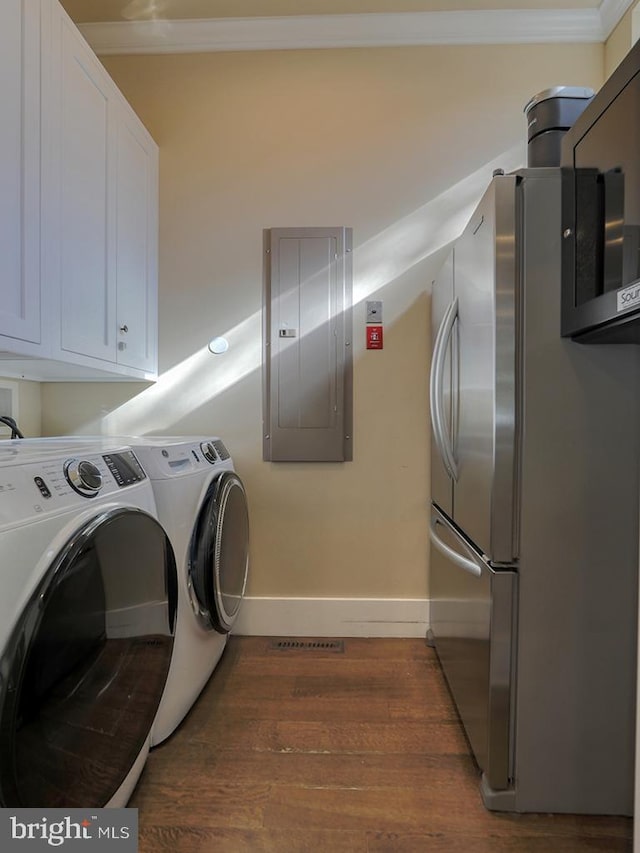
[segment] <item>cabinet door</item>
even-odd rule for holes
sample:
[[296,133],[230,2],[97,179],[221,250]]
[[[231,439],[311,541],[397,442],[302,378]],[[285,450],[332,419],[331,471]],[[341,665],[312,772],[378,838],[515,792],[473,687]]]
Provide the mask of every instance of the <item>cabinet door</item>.
[[90,378],[93,370],[101,378],[124,376],[143,379],[155,379],[157,328],[156,286],[157,276],[157,147],[78,30],[56,0],[43,0],[48,16],[43,27],[43,46],[47,64],[43,77],[43,293],[47,301],[47,317],[52,336],[51,354],[56,363],[75,366],[70,375]]
[[35,0],[2,0],[0,7],[0,102],[2,106],[2,121],[0,125],[0,257],[2,261],[0,312],[0,335],[38,345],[41,340],[40,295],[40,3]]
[[59,94],[60,98],[59,161],[60,200],[59,213],[60,243],[60,327],[61,350],[115,362],[116,346],[115,334],[116,314],[114,251],[114,171],[112,135],[114,131],[113,103],[110,99],[113,84],[102,66],[66,15],[60,11],[54,22],[54,45],[59,43]]
[[116,271],[118,364],[155,373],[157,367],[157,200],[158,162],[157,147],[138,119],[125,104],[120,104],[118,111],[116,159]]

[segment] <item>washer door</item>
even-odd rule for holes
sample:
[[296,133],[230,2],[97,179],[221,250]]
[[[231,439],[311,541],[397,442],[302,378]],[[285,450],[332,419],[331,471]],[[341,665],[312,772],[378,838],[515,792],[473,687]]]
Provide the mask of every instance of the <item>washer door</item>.
[[249,531],[247,502],[244,487],[239,477],[233,472],[223,472],[210,486],[202,503],[191,542],[189,570],[190,574],[190,585],[194,607],[204,626],[222,633],[229,632],[236,618],[245,590],[248,572]]
[[4,807],[101,807],[108,802],[120,787],[146,744],[163,691],[171,659],[177,600],[176,566],[172,550],[163,528],[149,514],[133,508],[120,508],[99,514],[77,531],[50,565],[20,617],[0,660],[0,804]]

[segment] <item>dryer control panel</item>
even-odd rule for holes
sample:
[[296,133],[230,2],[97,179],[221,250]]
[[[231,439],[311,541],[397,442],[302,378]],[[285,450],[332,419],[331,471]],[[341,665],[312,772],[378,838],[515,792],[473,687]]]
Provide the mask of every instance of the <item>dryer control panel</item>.
[[66,480],[77,493],[85,497],[93,497],[98,494],[102,486],[102,475],[99,469],[94,463],[84,459],[77,459],[73,458],[65,461],[63,469]]
[[[97,461],[83,458],[70,458],[65,461],[63,468],[65,479],[77,493],[88,498],[94,497],[101,492],[105,482],[101,468]],[[132,450],[115,453],[103,454],[101,458],[119,488],[126,487],[143,480],[147,477]]]
[[[14,464],[0,466],[0,527],[18,520],[65,511],[86,502],[92,498],[115,498],[124,488],[143,484],[143,488],[148,489],[152,506],[152,490],[146,474],[132,450],[124,450],[107,454],[84,452],[80,449],[75,456],[53,456],[22,462],[17,458]],[[138,496],[136,504],[141,501],[146,507],[147,497]]]
[[129,450],[121,452],[103,455],[103,459],[119,487],[124,487],[141,481],[145,479],[146,475],[133,451]]

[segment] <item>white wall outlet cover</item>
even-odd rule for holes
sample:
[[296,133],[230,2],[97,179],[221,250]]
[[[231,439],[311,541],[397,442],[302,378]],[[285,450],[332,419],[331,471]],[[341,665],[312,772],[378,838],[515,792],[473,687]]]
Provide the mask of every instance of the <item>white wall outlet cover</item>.
[[366,302],[366,323],[376,323],[380,324],[383,322],[382,311],[382,301],[378,300],[371,300]]

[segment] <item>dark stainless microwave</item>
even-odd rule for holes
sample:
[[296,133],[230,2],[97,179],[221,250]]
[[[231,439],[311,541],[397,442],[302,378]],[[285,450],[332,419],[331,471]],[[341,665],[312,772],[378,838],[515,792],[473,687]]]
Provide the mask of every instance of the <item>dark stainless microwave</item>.
[[562,175],[562,289],[561,333],[583,343],[640,343],[640,41],[632,49],[563,138],[561,159]]

